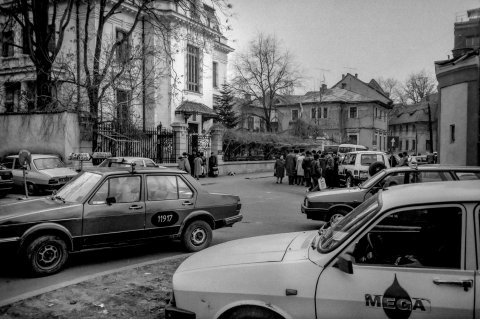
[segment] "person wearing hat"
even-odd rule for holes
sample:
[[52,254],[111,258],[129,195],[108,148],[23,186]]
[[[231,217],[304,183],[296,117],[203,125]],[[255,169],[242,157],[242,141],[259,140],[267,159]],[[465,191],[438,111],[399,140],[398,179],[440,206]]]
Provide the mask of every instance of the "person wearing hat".
[[179,157],[177,162],[178,164],[178,168],[188,173],[192,172],[191,171],[191,168],[188,159],[188,154],[185,152],[183,152],[182,156]]

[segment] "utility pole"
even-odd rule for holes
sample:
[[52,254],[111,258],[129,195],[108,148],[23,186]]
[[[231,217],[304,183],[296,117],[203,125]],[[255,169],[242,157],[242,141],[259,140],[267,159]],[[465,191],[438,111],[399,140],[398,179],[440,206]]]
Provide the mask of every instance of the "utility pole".
[[429,102],[429,95],[427,95],[426,98],[428,110],[428,123],[429,127],[430,145],[430,153],[434,154],[433,153],[433,132],[432,127],[431,112],[431,108]]

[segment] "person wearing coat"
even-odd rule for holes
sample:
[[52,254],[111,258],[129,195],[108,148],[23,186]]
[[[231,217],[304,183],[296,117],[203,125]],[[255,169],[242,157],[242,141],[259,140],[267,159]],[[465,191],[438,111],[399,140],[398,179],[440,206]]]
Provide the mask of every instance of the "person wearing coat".
[[296,170],[296,157],[292,150],[287,154],[285,162],[286,174],[288,177],[289,185],[293,185],[294,183],[295,176]]
[[283,155],[279,156],[281,157],[277,157],[277,159],[274,165],[274,169],[275,175],[277,178],[276,184],[281,183],[282,183],[283,178],[285,175],[285,160],[283,159]]
[[313,158],[310,151],[308,151],[307,150],[306,155],[302,162],[302,167],[304,170],[304,174],[305,184],[310,190],[312,186],[311,173],[311,163],[313,160]]
[[213,153],[215,152],[211,152],[211,156],[209,158],[209,162],[208,160],[209,166],[208,164],[209,172],[209,176],[214,177],[216,176],[214,171],[217,170],[217,174],[218,172],[218,163],[217,156]]
[[191,168],[187,156],[188,158],[188,154],[185,151],[178,159],[177,164],[178,162],[178,168],[188,173],[192,172],[191,171]]
[[194,171],[194,177],[198,180],[202,173],[202,165],[203,161],[201,156],[200,153],[197,153],[197,157],[194,160],[194,168],[193,173]]
[[299,185],[304,185],[304,170],[302,166],[303,161],[305,157],[303,152],[297,157],[296,170],[296,184]]

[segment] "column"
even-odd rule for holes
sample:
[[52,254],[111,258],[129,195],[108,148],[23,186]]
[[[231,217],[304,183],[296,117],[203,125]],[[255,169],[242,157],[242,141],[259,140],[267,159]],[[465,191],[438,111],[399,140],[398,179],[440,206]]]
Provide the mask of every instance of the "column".
[[218,163],[223,163],[223,139],[224,129],[219,127],[212,127],[210,132],[211,136],[211,150],[216,156],[217,154]]
[[176,122],[175,122],[170,125],[175,133],[175,158],[178,158],[183,152],[187,152],[187,135],[188,125],[184,123]]

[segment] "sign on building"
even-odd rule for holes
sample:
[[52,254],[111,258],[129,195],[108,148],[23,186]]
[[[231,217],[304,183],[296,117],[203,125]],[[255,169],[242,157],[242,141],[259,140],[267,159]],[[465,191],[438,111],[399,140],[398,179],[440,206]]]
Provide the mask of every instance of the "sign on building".
[[399,146],[399,137],[397,136],[388,136],[387,139],[387,145],[388,149],[392,149],[390,150],[397,149]]

